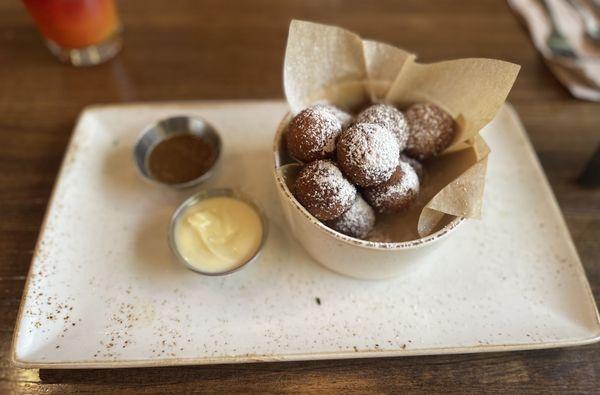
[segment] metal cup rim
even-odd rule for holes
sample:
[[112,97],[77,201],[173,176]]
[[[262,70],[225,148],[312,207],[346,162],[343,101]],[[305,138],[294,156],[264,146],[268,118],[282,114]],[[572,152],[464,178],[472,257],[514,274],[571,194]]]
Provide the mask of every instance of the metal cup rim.
[[[160,119],[149,124],[144,127],[139,134],[134,144],[133,149],[134,162],[139,175],[145,180],[152,184],[175,189],[183,189],[199,185],[213,176],[221,157],[222,149],[222,141],[219,133],[213,125],[201,117],[197,116],[179,115],[175,115]],[[209,142],[216,149],[216,157],[210,168],[200,176],[194,179],[181,183],[171,184],[160,181],[153,176],[148,167],[148,159],[153,149],[161,142],[178,135],[184,135],[186,134],[199,136]],[[189,124],[194,123],[198,126],[197,130],[188,129],[186,130],[169,130],[172,124],[179,120],[187,120]],[[155,132],[163,135],[150,145],[145,146],[144,141],[150,134]]]
[[[266,243],[269,229],[267,217],[261,207],[256,202],[256,201],[244,193],[232,188],[216,188],[203,191],[190,196],[181,203],[174,212],[171,218],[168,237],[171,250],[179,262],[187,268],[199,274],[210,276],[221,276],[230,274],[238,271],[255,261],[259,258]],[[187,209],[199,202],[213,197],[230,197],[241,201],[249,205],[258,215],[261,222],[262,231],[261,240],[256,250],[252,256],[244,262],[234,268],[220,272],[206,272],[192,265],[180,252],[175,239],[175,233],[178,222]]]

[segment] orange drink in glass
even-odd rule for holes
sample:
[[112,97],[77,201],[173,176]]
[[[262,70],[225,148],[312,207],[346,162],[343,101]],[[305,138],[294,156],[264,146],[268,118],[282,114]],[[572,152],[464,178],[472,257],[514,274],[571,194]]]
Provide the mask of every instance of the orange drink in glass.
[[114,0],[22,0],[44,38],[51,52],[63,61],[68,62],[76,66],[95,65],[111,58],[120,50],[122,41],[121,36],[121,28]]

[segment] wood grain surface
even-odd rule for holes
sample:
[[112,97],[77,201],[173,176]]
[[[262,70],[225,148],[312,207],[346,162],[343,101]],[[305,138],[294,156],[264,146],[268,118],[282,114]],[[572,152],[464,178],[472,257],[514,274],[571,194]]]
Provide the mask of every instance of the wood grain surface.
[[98,67],[78,69],[57,63],[46,49],[20,1],[0,1],[0,393],[139,392],[303,392],[307,391],[374,392],[566,392],[598,392],[600,387],[600,345],[542,351],[426,357],[140,369],[62,371],[17,369],[11,366],[9,356],[11,339],[24,282],[43,215],[65,148],[78,113],[88,104],[114,102],[282,97],[282,63],[288,24],[292,17],[344,26],[372,39],[388,42],[418,53],[421,62],[464,57],[493,57],[521,64],[523,68],[509,99],[521,116],[558,199],[587,272],[597,301],[600,295],[600,191],[579,188],[574,181],[600,141],[600,105],[571,98],[544,65],[521,25],[502,0],[475,0],[349,1],[333,0],[287,1],[275,0],[240,1],[156,0],[128,0],[119,3],[125,30],[123,51],[116,59]]

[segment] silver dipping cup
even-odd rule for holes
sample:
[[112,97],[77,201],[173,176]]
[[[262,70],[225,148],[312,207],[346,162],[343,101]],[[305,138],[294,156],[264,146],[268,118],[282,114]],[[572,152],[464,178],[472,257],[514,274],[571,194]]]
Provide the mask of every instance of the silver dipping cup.
[[[161,120],[150,125],[143,129],[134,146],[134,160],[141,175],[150,182],[175,188],[185,188],[196,186],[209,179],[213,174],[216,166],[220,158],[222,147],[220,136],[214,127],[201,118],[185,116],[175,116]],[[192,180],[176,184],[171,184],[162,182],[154,177],[149,168],[149,158],[152,151],[159,143],[175,136],[187,134],[201,138],[213,148],[216,154],[216,158],[210,169],[200,176]]]
[[[184,201],[176,210],[172,216],[169,229],[169,242],[171,249],[179,262],[192,271],[205,275],[212,276],[217,276],[226,275],[237,271],[254,261],[257,260],[265,244],[268,233],[268,221],[262,209],[248,196],[236,190],[228,188],[212,189],[197,193]],[[192,207],[200,201],[216,197],[230,197],[241,201],[249,205],[258,215],[261,222],[262,232],[260,244],[254,254],[246,261],[234,268],[221,272],[205,272],[191,264],[180,252],[176,242],[175,234],[177,225],[188,208]]]

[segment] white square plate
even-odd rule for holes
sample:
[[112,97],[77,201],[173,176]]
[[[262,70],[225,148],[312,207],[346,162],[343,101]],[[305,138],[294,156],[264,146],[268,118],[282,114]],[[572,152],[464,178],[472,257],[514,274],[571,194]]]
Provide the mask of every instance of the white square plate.
[[[237,101],[99,106],[86,109],[77,124],[59,176],[33,260],[16,328],[13,359],[19,366],[56,368],[145,366],[458,353],[545,348],[591,343],[600,337],[598,313],[581,264],[555,200],[515,112],[506,105],[483,133],[491,148],[483,220],[471,220],[447,240],[443,260],[429,261],[405,277],[384,281],[362,281],[343,277],[319,266],[294,242],[283,220],[271,173],[271,142],[276,126],[288,108],[284,102],[243,102]],[[271,232],[261,260],[241,271],[225,277],[204,277],[181,267],[170,254],[166,232],[171,213],[191,191],[177,192],[150,185],[139,178],[132,159],[132,146],[141,128],[157,119],[176,114],[200,115],[216,126],[223,136],[224,155],[216,177],[203,187],[230,186],[241,189],[261,202],[270,220]]]

